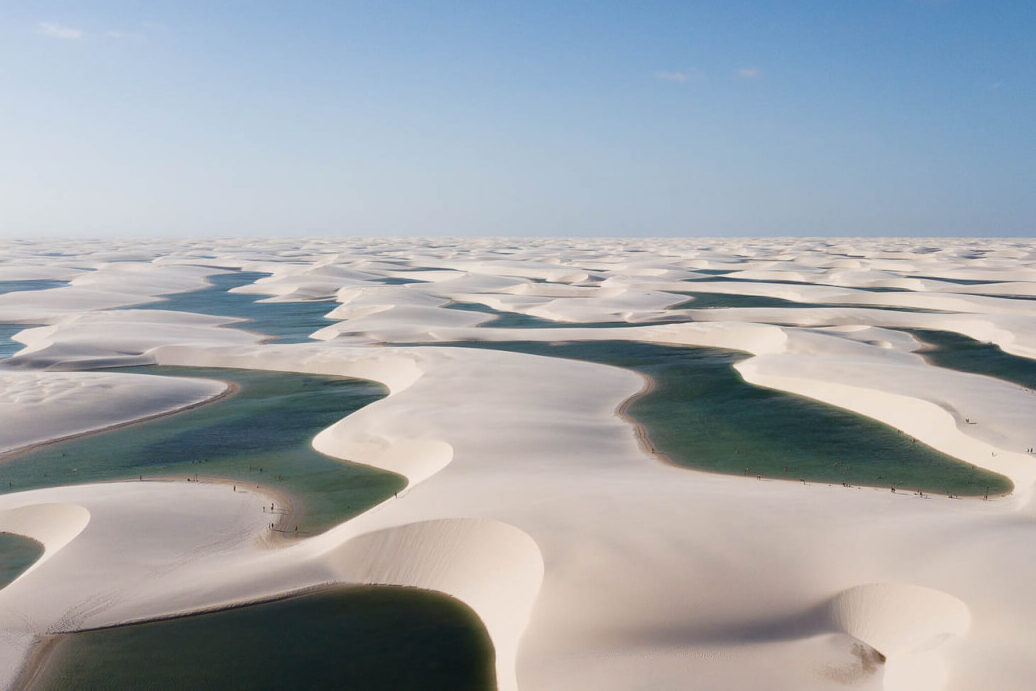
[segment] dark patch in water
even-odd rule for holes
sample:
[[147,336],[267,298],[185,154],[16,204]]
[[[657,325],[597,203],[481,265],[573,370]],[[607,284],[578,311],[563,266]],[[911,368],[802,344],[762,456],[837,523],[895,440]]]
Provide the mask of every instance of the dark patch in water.
[[193,616],[62,635],[45,658],[43,667],[27,687],[34,689],[148,689],[152,691],[191,689],[323,689],[483,691],[495,688],[493,647],[480,620],[466,605],[444,595],[410,588],[386,587],[334,587],[296,597]]
[[42,556],[44,549],[42,544],[35,540],[24,536],[0,531],[0,588],[5,587],[15,580]]

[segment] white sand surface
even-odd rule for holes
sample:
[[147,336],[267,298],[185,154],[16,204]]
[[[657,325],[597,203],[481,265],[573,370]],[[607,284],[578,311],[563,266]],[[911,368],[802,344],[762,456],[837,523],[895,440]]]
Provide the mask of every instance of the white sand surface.
[[[57,320],[42,333],[23,335],[29,345],[0,376],[29,376],[59,392],[71,376],[123,380],[126,394],[173,397],[177,380],[163,378],[152,391],[132,375],[41,371],[32,367],[83,364],[83,348],[99,361],[258,368],[355,376],[383,382],[392,393],[324,430],[313,443],[323,453],[404,473],[412,482],[405,493],[317,537],[275,544],[265,539],[264,496],[201,483],[112,483],[0,495],[0,529],[33,536],[46,544],[45,558],[0,593],[0,657],[7,684],[36,636],[246,602],[328,582],[386,583],[430,588],[461,598],[482,617],[495,647],[501,689],[759,688],[776,689],[1025,689],[1035,674],[1033,620],[1036,614],[1033,483],[1036,394],[1010,382],[933,367],[921,357],[905,326],[993,334],[1024,356],[1032,331],[1028,306],[1003,306],[1011,299],[929,292],[915,275],[1032,282],[1036,247],[1024,242],[836,240],[620,241],[530,241],[499,260],[504,241],[470,241],[435,250],[418,242],[304,243],[274,242],[243,252],[215,244],[221,263],[273,267],[282,252],[292,267],[262,286],[283,298],[336,295],[341,305],[323,343],[266,346],[218,321],[143,310],[110,321],[101,308],[51,299],[54,314],[92,316]],[[810,397],[882,420],[947,453],[1010,476],[1017,490],[1007,498],[983,501],[709,474],[663,464],[646,452],[617,408],[645,385],[633,372],[599,365],[483,349],[380,346],[377,341],[624,339],[729,348],[747,353],[736,369],[750,382]],[[716,321],[616,328],[495,329],[441,315],[449,300],[479,295],[513,305],[506,296],[549,300],[551,319],[586,324],[607,315],[635,323],[665,312],[671,284],[697,269],[736,268],[772,281],[782,270],[844,299],[845,289],[819,286],[820,278],[848,283],[871,304],[921,305],[934,296],[949,315],[843,307],[812,323],[809,307],[794,320],[780,310],[706,310]],[[406,266],[460,272],[435,283],[357,287],[364,275],[404,274]],[[862,285],[902,280],[923,294],[870,292]],[[54,393],[55,416],[40,429],[57,437],[78,406],[58,411]],[[96,415],[114,423],[128,405]],[[91,406],[109,394],[82,388]],[[714,281],[755,291],[759,284]]]
[[198,345],[253,344],[261,340],[262,335],[222,327],[240,321],[223,317],[171,311],[133,309],[127,310],[86,312],[61,318],[49,326],[24,329],[16,334],[13,339],[26,347],[16,353],[16,357],[0,365],[0,369],[24,366],[72,369],[150,364],[154,361],[144,354],[152,348],[172,342]]
[[94,310],[109,309],[151,302],[166,294],[196,290],[207,285],[204,277],[220,271],[205,267],[166,265],[149,262],[131,262],[127,261],[101,265],[93,271],[83,273],[72,279],[68,286],[41,290],[0,293],[0,323],[47,324],[61,317]]
[[228,389],[222,381],[93,372],[0,371],[0,455],[45,441],[84,433],[119,424],[166,413],[201,403],[218,396]]

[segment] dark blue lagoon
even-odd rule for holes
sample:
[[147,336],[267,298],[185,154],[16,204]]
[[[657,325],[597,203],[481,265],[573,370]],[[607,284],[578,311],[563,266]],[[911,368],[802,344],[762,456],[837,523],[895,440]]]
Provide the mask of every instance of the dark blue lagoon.
[[[67,285],[67,281],[47,280],[26,280],[22,281],[0,281],[0,294],[15,292],[43,290]],[[11,337],[18,332],[33,326],[25,324],[0,324],[0,360],[9,357],[24,347],[23,345],[14,341]]]
[[9,357],[26,346],[13,340],[13,336],[24,329],[31,328],[31,325],[26,325],[0,324],[0,360]]
[[0,294],[12,292],[42,290],[60,287],[67,285],[67,281],[49,280],[23,280],[21,281],[0,281]]

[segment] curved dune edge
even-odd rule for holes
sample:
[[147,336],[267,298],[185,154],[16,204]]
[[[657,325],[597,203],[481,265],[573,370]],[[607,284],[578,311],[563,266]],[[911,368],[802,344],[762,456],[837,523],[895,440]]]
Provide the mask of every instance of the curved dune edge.
[[168,264],[137,260],[127,261],[100,261],[91,270],[80,273],[65,286],[41,290],[0,294],[0,322],[22,324],[53,324],[66,317],[92,311],[113,309],[155,301],[163,295],[200,289],[209,285],[206,276],[223,272],[210,267]]
[[964,461],[1008,477],[1014,485],[1012,493],[1024,503],[1031,495],[1033,486],[1036,481],[1036,465],[1031,457],[1022,453],[1010,452],[972,437],[962,432],[957,419],[949,412],[932,402],[877,390],[770,374],[762,372],[759,363],[752,358],[734,366],[747,382],[803,396],[852,411],[887,424],[915,438],[937,450]]
[[936,650],[950,639],[965,635],[970,627],[971,615],[967,606],[958,599],[942,591],[905,583],[876,583],[853,587],[835,596],[827,605],[827,614],[833,626],[873,647],[885,657],[884,690],[889,691],[934,691],[943,687],[946,677],[943,660]]
[[0,417],[5,421],[0,430],[0,456],[16,454],[39,445],[94,433],[175,413],[210,403],[233,393],[233,387],[214,379],[162,377],[128,373],[7,371],[0,371]]
[[[1009,383],[987,377],[960,373],[932,366],[921,358],[886,360],[876,356],[887,349],[876,346],[863,346],[840,357],[824,358],[825,353],[806,350],[782,328],[775,326],[734,324],[732,329],[724,329],[725,323],[647,327],[637,340],[660,343],[725,348],[747,352],[753,356],[736,364],[735,369],[750,383],[806,397],[849,410],[889,425],[948,455],[1006,476],[1011,480],[1020,506],[1026,503],[1036,482],[1036,464],[1032,456],[973,436],[961,413],[955,414],[946,399],[926,399],[919,396],[887,390],[906,374],[930,380],[958,380],[963,383],[944,387],[945,392],[961,400],[969,395],[968,385],[979,381],[997,393],[1021,394],[1024,390]],[[872,368],[873,378],[846,375],[865,367]],[[1015,395],[1014,399],[1025,405],[1023,409],[1036,411],[1029,397]]]
[[904,583],[876,583],[856,586],[836,595],[828,604],[828,611],[832,624],[837,628],[869,644],[890,659],[931,650],[951,637],[964,635],[970,627],[971,616],[968,607],[956,597],[935,589]]
[[[406,586],[442,593],[463,602],[478,616],[493,644],[496,685],[502,691],[517,690],[516,663],[518,646],[540,587],[544,571],[543,560],[536,544],[526,533],[506,523],[489,519],[442,519],[400,525],[353,536],[325,534],[281,548],[281,557],[318,567],[327,577],[302,588],[287,587],[254,597],[232,599],[205,607],[170,610],[161,615],[131,618],[100,627],[117,626],[197,614],[270,601],[329,584]],[[89,520],[89,514],[75,533],[77,512],[60,512],[60,508],[86,510],[72,505],[36,505],[0,512],[0,529],[16,532],[28,521],[46,518],[52,529],[40,537],[47,540],[47,552],[32,568],[75,538]],[[28,657],[26,664],[39,664],[42,660]],[[19,670],[19,678],[25,678],[27,668]],[[73,627],[60,630],[65,633],[77,630]]]
[[369,350],[359,357],[347,350],[334,348],[315,349],[307,344],[285,346],[281,345],[245,348],[230,346],[204,348],[174,345],[156,347],[148,352],[150,362],[159,365],[251,369],[361,378],[378,382],[388,387],[390,393],[398,393],[409,388],[424,374],[414,358],[399,351]]
[[[536,544],[527,534],[503,522],[481,519],[442,519],[393,527],[351,537],[351,520],[297,547],[309,552],[318,546],[325,551],[320,559],[331,566],[336,581],[417,587],[442,592],[464,602],[480,617],[494,645],[497,683],[501,690],[517,689],[516,659],[519,641],[524,630],[543,575],[543,561]],[[436,439],[391,439],[373,434],[356,423],[356,414],[378,405],[377,401],[322,430],[311,442],[316,450],[339,459],[369,465],[403,475],[408,481],[407,491],[442,470],[453,458],[452,445]],[[379,381],[390,388],[389,398],[413,386],[421,377],[420,367],[413,358],[376,356],[345,362],[340,358],[315,358],[303,364],[294,359],[288,370],[270,366],[266,352],[249,355],[225,351],[202,355],[207,366],[243,367],[347,376]],[[172,347],[155,350],[155,361],[161,365],[189,364],[198,366],[198,353]]]
[[390,471],[406,477],[409,489],[434,475],[449,464],[453,456],[453,449],[448,443],[435,440],[404,440],[390,443],[384,439],[357,441],[349,426],[337,423],[318,434],[313,440],[312,445],[316,450],[333,457]]
[[[875,343],[866,323],[833,327],[828,334],[762,323],[712,321],[704,322],[620,328],[498,329],[431,329],[408,336],[388,322],[367,333],[375,342],[381,338],[426,341],[430,338],[446,346],[452,340],[477,339],[485,342],[515,340],[632,340],[671,345],[714,347],[743,351],[755,356],[738,364],[737,369],[751,383],[819,400],[886,423],[949,455],[1009,477],[1022,504],[1029,497],[1036,478],[1036,467],[1020,432],[1027,428],[1018,413],[1023,410],[1036,416],[1036,406],[1023,389],[1006,381],[935,367],[920,357],[901,350],[906,343],[916,343],[910,336],[892,331],[880,333],[888,338]],[[894,326],[932,327],[936,323],[924,318],[938,318],[940,327],[978,336],[970,327],[983,322],[974,315],[940,315],[894,313],[885,321]],[[901,386],[904,373],[918,384],[911,389]],[[870,378],[853,377],[852,369],[871,371]],[[984,394],[976,399],[969,391],[980,383]],[[975,428],[966,422],[970,417],[981,417],[982,424]],[[1006,344],[1009,331],[998,330],[998,341]],[[323,329],[342,331],[349,322]],[[977,415],[969,415],[977,399],[980,404]],[[998,424],[999,419],[1013,418],[1009,424]],[[1007,315],[989,315],[993,318],[1018,318]],[[737,310],[705,310],[718,314]],[[757,309],[753,313],[776,311]],[[997,406],[997,397],[1006,402]]]
[[0,510],[0,532],[12,533],[31,538],[42,544],[44,548],[43,555],[15,580],[20,580],[45,563],[80,534],[90,522],[90,512],[84,507],[72,504],[50,503],[52,504],[34,504],[8,509]]
[[[299,359],[291,355],[299,351],[281,349],[280,354],[264,348],[243,352],[238,349],[217,349],[203,350],[174,346],[156,348],[151,354],[156,364],[238,368],[352,377],[378,382],[386,386],[391,396],[407,390],[421,378],[423,372],[414,358],[398,354],[374,353],[355,358],[341,357],[341,350],[310,351],[308,358]],[[448,465],[454,455],[451,445],[437,438],[412,438],[398,432],[379,434],[354,424],[353,417],[358,413],[367,418],[380,402],[375,402],[335,423],[317,434],[311,443],[316,450],[338,459],[368,465],[399,474],[407,478],[409,488],[427,479]]]
[[[493,530],[470,530],[477,521],[450,519],[394,527],[359,535],[339,544],[332,540],[340,532],[350,532],[353,526],[343,525],[313,542],[332,542],[321,558],[332,563],[337,578],[347,582],[414,586],[444,592],[468,604],[484,622],[497,652],[496,665],[500,688],[517,688],[516,663],[518,645],[543,575],[543,562],[535,543],[528,535],[506,524],[497,524]],[[835,626],[885,654],[885,689],[941,688],[940,676],[932,671],[939,661],[922,664],[924,658],[898,659],[900,651],[887,629],[904,631],[895,623],[883,629],[880,622],[884,612],[904,597],[932,590],[916,586],[861,586],[833,599],[830,611]],[[927,401],[828,384],[819,391],[783,380],[775,387],[848,408],[894,425],[938,448],[948,446],[959,455],[962,442],[977,443],[959,432],[951,415]],[[416,484],[446,467],[452,456],[452,448],[443,442],[399,441],[393,444],[354,440],[349,431],[354,425],[349,416],[321,432],[313,445],[324,453],[400,472]],[[786,332],[765,327],[745,329],[751,347],[762,352],[779,352],[788,342]],[[504,580],[484,576],[486,545],[496,540],[490,564],[520,561],[519,577]],[[752,357],[737,366],[747,380],[768,386],[775,380],[753,381]],[[945,435],[948,430],[958,433],[945,444],[932,443],[936,433]],[[498,532],[520,534],[520,539],[499,540]],[[352,367],[353,374],[373,378],[374,372]],[[873,409],[858,403],[873,395]],[[888,419],[887,410],[895,410],[902,418]],[[967,628],[953,627],[951,621],[950,628],[959,635]],[[167,365],[166,356],[159,352],[155,357]],[[404,389],[416,383],[418,376],[406,382]],[[487,584],[494,585],[487,597]],[[514,554],[506,552],[513,543]],[[860,617],[861,608],[868,614]]]
[[481,619],[494,645],[497,685],[503,691],[517,689],[516,663],[519,641],[525,629],[543,577],[543,560],[536,542],[521,530],[500,521],[481,519],[443,519],[408,524],[358,535],[343,543],[329,546],[319,558],[330,566],[337,580],[354,583],[411,586],[445,593],[467,604]]
[[[322,535],[284,549],[311,551],[318,545],[326,551],[319,560],[331,566],[335,582],[410,586],[443,592],[467,604],[483,622],[494,645],[496,675],[500,689],[517,689],[515,663],[519,641],[543,576],[543,563],[534,541],[521,531],[502,522],[473,519],[446,519],[396,527],[351,537],[341,529],[351,529],[350,521]],[[323,430],[312,440],[315,449],[332,457],[373,466],[403,475],[408,479],[408,490],[445,468],[453,457],[451,445],[434,439],[388,439],[355,429],[354,413]],[[299,361],[269,363],[267,351],[245,354],[226,351],[199,354],[196,350],[167,347],[153,352],[156,364],[248,368],[355,377],[381,382],[390,388],[390,396],[410,388],[422,375],[412,358],[375,356],[354,361],[319,356],[300,366]]]
[[908,313],[862,307],[846,308],[810,307],[770,308],[723,308],[688,310],[696,321],[704,322],[723,321],[765,322],[810,327],[854,325],[866,325],[891,329],[904,328],[922,329],[953,332],[979,341],[995,344],[1005,352],[1020,357],[1036,359],[1036,330],[1033,326],[1031,317],[1011,314],[955,313],[936,314],[926,313]]

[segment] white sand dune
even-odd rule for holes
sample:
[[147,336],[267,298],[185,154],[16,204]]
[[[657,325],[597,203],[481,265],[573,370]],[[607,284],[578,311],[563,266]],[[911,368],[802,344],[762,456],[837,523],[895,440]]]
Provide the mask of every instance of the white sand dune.
[[837,595],[828,605],[828,615],[833,625],[857,639],[866,643],[882,654],[886,668],[884,688],[891,691],[905,691],[941,688],[945,680],[945,667],[934,651],[946,642],[966,633],[970,625],[970,612],[963,602],[943,592],[904,583],[883,583],[857,586]]
[[167,413],[212,399],[226,391],[227,386],[220,381],[123,374],[80,372],[0,371],[0,453],[9,453],[44,441],[76,435],[123,423]]
[[104,265],[73,278],[67,286],[43,290],[0,293],[0,323],[48,324],[59,318],[88,311],[117,308],[151,302],[166,294],[196,290],[207,285],[204,277],[220,271],[205,267],[165,265],[148,262],[120,262]]
[[220,328],[238,321],[221,317],[169,311],[135,309],[129,310],[87,312],[62,318],[49,326],[24,329],[16,334],[13,339],[25,345],[24,349],[15,354],[20,356],[3,364],[7,367],[17,367],[30,362],[32,366],[70,369],[149,364],[152,359],[143,355],[148,350],[171,341],[199,345],[222,345],[235,342],[246,346],[256,343],[262,336],[235,329]]
[[514,668],[519,646],[543,578],[543,561],[535,541],[513,526],[493,520],[464,518],[415,522],[363,534],[336,546],[321,558],[331,565],[336,579],[346,582],[413,586],[447,593],[465,602],[477,612],[494,643],[498,684],[502,688],[515,688]]
[[913,328],[956,332],[982,342],[994,343],[1007,353],[1027,358],[1036,358],[1036,319],[1025,316],[997,314],[941,314],[907,313],[883,310],[852,308],[801,308],[797,309],[779,308],[729,308],[706,310],[690,310],[693,319],[701,321],[743,321],[782,324],[794,324],[811,327],[857,325],[869,325],[893,328]]
[[[18,336],[31,346],[12,360],[21,368],[148,362],[335,374],[381,381],[391,395],[350,415],[318,435],[313,444],[326,454],[403,473],[412,483],[401,495],[315,538],[271,543],[259,505],[269,497],[202,483],[127,482],[65,487],[0,495],[0,529],[27,534],[46,544],[46,558],[0,592],[2,682],[9,684],[36,636],[253,601],[327,582],[385,583],[434,589],[462,599],[480,615],[496,646],[498,681],[502,689],[643,688],[900,689],[1026,689],[1034,673],[1032,620],[1036,614],[1033,483],[1036,394],[1006,381],[935,368],[914,351],[917,340],[894,329],[908,327],[997,332],[1021,354],[1031,331],[1026,308],[1003,308],[1006,299],[938,293],[894,298],[917,307],[933,296],[958,315],[843,308],[818,322],[782,320],[782,310],[710,310],[720,321],[611,328],[496,329],[442,315],[449,300],[479,295],[526,310],[506,297],[548,300],[550,319],[578,323],[650,320],[672,303],[656,282],[675,282],[695,269],[740,268],[771,280],[783,267],[800,279],[839,276],[876,305],[898,293],[869,293],[858,284],[941,275],[1030,282],[1036,247],[1004,240],[977,259],[968,256],[991,243],[940,243],[931,253],[925,241],[529,241],[497,267],[499,241],[475,241],[437,251],[415,244],[306,242],[303,261],[289,242],[255,246],[249,254],[213,246],[222,263],[273,267],[280,251],[292,266],[260,287],[284,298],[335,294],[341,304],[323,342],[270,346],[217,320],[143,310],[110,315],[87,301],[49,299],[56,318],[48,328]],[[647,454],[616,409],[645,385],[638,375],[613,367],[483,349],[354,345],[359,342],[463,339],[497,340],[624,339],[736,349],[747,353],[737,370],[750,382],[804,395],[883,420],[956,457],[1009,475],[1015,494],[990,502],[708,474],[663,464]],[[40,421],[37,439],[63,435],[83,403],[61,410],[62,390],[86,400],[95,425],[123,421],[132,394],[167,403],[211,395],[216,385],[134,375],[61,372],[7,368],[0,377],[32,376],[41,391],[36,410],[53,409],[53,419]],[[352,283],[409,266],[464,273],[426,284],[359,286]],[[78,384],[89,376],[119,384],[112,409],[100,409],[110,390]],[[16,395],[0,417],[18,414]],[[540,287],[528,277],[572,287]],[[600,294],[586,281],[608,281]],[[151,269],[137,277],[150,287]]]

